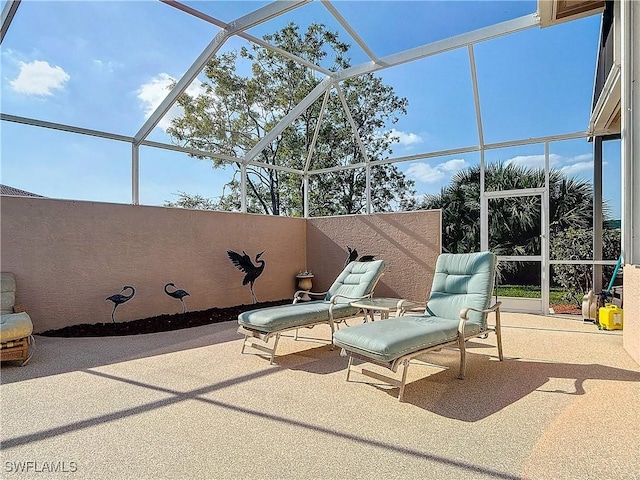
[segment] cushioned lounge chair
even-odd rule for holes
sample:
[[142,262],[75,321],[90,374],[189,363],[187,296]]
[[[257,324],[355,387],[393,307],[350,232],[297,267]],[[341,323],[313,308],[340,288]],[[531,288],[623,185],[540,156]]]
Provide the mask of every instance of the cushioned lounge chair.
[[[465,341],[473,337],[486,336],[490,330],[496,332],[499,360],[503,360],[501,340],[499,302],[489,308],[494,281],[497,257],[489,251],[469,254],[442,254],[438,257],[431,292],[423,313],[409,316],[400,303],[398,317],[378,322],[360,324],[335,332],[333,337],[334,345],[342,348],[344,353],[348,354],[347,381],[352,370],[354,357],[376,364],[382,365],[396,373],[400,365],[404,366],[401,381],[364,369],[360,373],[399,387],[398,399],[402,401],[409,364],[413,358],[449,345],[458,345],[460,352],[460,369],[459,378],[464,379],[466,366]],[[487,318],[490,312],[495,312],[495,326],[489,328]]]
[[[326,292],[317,292],[299,291],[294,295],[293,304],[265,308],[244,312],[238,316],[238,333],[245,335],[242,350],[243,354],[247,345],[270,355],[270,363],[273,363],[276,347],[281,334],[286,331],[323,324],[328,324],[333,335],[336,320],[355,315],[359,309],[350,306],[350,302],[371,297],[375,287],[384,271],[384,264],[382,260],[367,262],[350,262]],[[314,297],[324,297],[323,299],[304,302],[300,301],[304,294]],[[268,343],[271,337],[275,338],[273,346],[269,348]],[[263,343],[254,343],[257,338]]]
[[19,361],[23,367],[30,360],[32,353],[32,347],[34,342],[32,334],[33,330],[33,325],[29,315],[25,312],[23,308],[15,305],[15,297],[16,283],[14,275],[8,272],[0,272],[0,295],[1,299],[0,320],[0,361]]

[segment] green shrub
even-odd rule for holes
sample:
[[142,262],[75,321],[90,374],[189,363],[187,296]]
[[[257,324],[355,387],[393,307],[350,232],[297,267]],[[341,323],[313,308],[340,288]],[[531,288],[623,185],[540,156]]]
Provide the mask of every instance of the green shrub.
[[[593,258],[593,230],[570,227],[561,234],[554,235],[550,244],[551,258],[566,260],[581,260]],[[592,266],[587,264],[575,265],[563,265],[553,265],[553,280],[566,291],[565,298],[568,302],[581,305],[583,296],[593,289],[592,276]],[[620,254],[620,230],[603,230],[603,258],[618,258]],[[613,272],[613,267],[607,266],[603,268],[603,286],[607,286]]]

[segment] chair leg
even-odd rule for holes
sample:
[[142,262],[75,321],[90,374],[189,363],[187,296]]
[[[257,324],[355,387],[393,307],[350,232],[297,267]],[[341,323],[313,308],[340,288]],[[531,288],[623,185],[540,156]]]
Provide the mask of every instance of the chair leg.
[[398,401],[402,402],[403,399],[406,382],[407,372],[409,367],[410,361],[408,360],[404,360],[403,363],[403,371],[401,383],[398,397]]
[[463,335],[459,335],[458,341],[459,345],[460,355],[460,370],[458,378],[462,380],[465,378],[466,368],[466,358],[465,339]]
[[241,354],[244,354],[247,340],[248,339],[248,335],[245,335],[244,338],[242,345]]
[[497,344],[499,356],[499,360],[503,362],[503,353],[501,333],[501,329],[500,312],[499,308],[497,308],[495,313],[496,321],[495,331],[497,339]]
[[276,334],[272,351],[271,350],[270,365],[273,365],[276,349],[278,342],[280,338],[280,334]]
[[33,354],[33,350],[35,343],[35,339],[31,334],[27,339],[27,345],[26,356],[25,360],[21,363],[21,366],[25,366],[29,361],[31,358]]
[[353,364],[353,356],[349,355],[349,357],[347,369],[346,381],[348,382],[350,377],[352,362]]
[[331,314],[329,320],[329,324],[331,331],[331,344],[330,349],[332,352],[335,348],[335,346],[333,342],[333,333],[334,335],[336,329],[339,329],[339,323],[335,323]]

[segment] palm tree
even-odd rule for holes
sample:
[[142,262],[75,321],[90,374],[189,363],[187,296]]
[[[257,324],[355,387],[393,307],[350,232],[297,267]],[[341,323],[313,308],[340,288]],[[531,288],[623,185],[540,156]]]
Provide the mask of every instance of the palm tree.
[[[412,208],[429,209],[442,209],[443,223],[442,241],[444,250],[454,253],[476,252],[480,247],[480,166],[476,165],[455,174],[450,184],[442,189],[440,193],[425,195],[421,202],[417,202]],[[540,196],[491,199],[489,205],[489,242],[491,250],[498,254],[536,255],[540,253],[541,210]],[[562,231],[570,226],[577,228],[590,228],[592,224],[592,187],[587,181],[567,177],[560,170],[550,170],[550,185],[549,200],[551,233]],[[500,162],[487,165],[485,172],[485,190],[495,191],[542,187],[545,181],[544,170]],[[514,270],[519,267],[513,263]]]

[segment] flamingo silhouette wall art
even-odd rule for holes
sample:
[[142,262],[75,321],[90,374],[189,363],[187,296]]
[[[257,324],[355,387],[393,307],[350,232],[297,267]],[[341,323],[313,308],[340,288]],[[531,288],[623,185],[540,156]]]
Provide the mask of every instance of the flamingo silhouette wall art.
[[[183,310],[182,314],[186,312],[186,306],[183,299],[186,296],[190,296],[190,294],[184,290],[176,288],[174,283],[170,282],[164,286],[164,292],[168,295],[181,301],[183,306]],[[170,286],[176,290],[170,291],[166,288]]]
[[253,302],[257,304],[257,299],[254,290],[254,282],[263,272],[265,265],[265,261],[260,258],[264,254],[264,250],[255,256],[256,265],[255,266],[244,250],[241,254],[227,249],[227,255],[234,265],[245,274],[242,284],[245,285],[249,284]]
[[[120,293],[112,295],[105,299],[112,301],[114,305],[111,316],[112,320],[112,323],[115,323],[115,317],[114,317],[116,309],[118,306],[130,300],[135,294],[135,290],[133,286],[125,285],[120,292]],[[131,290],[131,293],[128,295],[124,295],[125,290]]]

